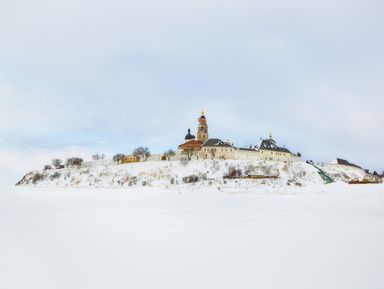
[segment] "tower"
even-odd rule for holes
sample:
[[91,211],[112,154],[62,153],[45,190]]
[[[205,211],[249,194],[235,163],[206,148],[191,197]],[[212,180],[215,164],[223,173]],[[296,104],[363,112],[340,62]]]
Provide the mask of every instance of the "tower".
[[207,141],[208,139],[208,127],[205,115],[204,116],[204,112],[202,112],[200,117],[198,120],[199,122],[197,134],[197,140],[203,142]]

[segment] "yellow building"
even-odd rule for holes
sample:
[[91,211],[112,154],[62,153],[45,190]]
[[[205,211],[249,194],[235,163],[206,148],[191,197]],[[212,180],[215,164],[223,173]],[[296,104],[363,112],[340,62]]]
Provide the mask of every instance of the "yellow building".
[[123,165],[124,163],[128,163],[139,162],[140,160],[141,159],[137,156],[131,155],[124,155],[123,159],[122,160]]
[[230,143],[221,141],[220,139],[209,139],[201,145],[201,149],[200,154],[201,159],[234,159],[235,149]]
[[258,147],[260,159],[276,161],[282,161],[287,162],[298,161],[302,158],[301,157],[292,153],[286,148],[277,146],[277,145],[271,134],[270,135],[269,139],[265,139],[261,141]]

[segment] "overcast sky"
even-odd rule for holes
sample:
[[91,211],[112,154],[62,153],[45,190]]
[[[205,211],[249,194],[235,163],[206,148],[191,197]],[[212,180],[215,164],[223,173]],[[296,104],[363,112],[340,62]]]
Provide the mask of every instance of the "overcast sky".
[[69,0],[63,1],[41,0],[0,0],[0,178],[15,180],[26,171],[39,168],[54,156],[67,157],[77,155],[87,158],[93,153],[130,153],[138,144],[147,146],[155,153],[170,148],[177,149],[189,126],[194,132],[200,111],[205,109],[211,136],[229,140],[240,146],[256,143],[271,131],[279,144],[285,145],[294,152],[301,152],[304,158],[327,162],[337,157],[345,158],[364,167],[379,170],[384,170],[383,108],[384,104],[384,2],[367,0],[353,1],[323,0],[319,1],[237,0],[152,1],[148,0]]

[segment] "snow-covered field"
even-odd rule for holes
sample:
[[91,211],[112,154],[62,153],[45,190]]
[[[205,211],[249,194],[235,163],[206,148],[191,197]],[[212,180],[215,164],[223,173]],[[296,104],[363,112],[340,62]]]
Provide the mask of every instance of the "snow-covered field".
[[216,186],[163,189],[151,187],[93,188],[40,188],[23,187],[3,189],[0,194],[0,289],[29,289],[144,288],[176,289],[201,288],[236,289],[273,288],[384,289],[384,185],[348,185],[340,182],[328,185],[317,184],[284,190],[270,191],[264,186],[258,186],[253,189],[241,190],[223,186],[219,191]]

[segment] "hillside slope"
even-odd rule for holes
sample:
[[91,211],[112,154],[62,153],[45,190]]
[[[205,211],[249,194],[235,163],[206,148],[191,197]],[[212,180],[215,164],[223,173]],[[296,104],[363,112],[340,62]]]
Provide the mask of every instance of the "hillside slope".
[[[263,161],[208,160],[207,160],[205,161],[192,161],[188,163],[184,163],[177,161],[156,161],[117,165],[80,168],[67,168],[58,170],[34,171],[27,174],[16,185],[30,185],[46,187],[85,187],[89,186],[102,187],[147,186],[153,186],[165,188],[177,186],[234,186],[239,187],[270,186],[276,187],[297,186],[305,186],[324,183],[316,168],[308,164],[301,162],[286,164],[281,162]],[[347,181],[353,178],[363,178],[365,174],[362,170],[351,168],[330,168],[325,166],[321,169],[330,174],[335,181]],[[274,177],[277,179],[250,179],[240,178],[248,175]],[[227,177],[238,177],[236,178],[225,178]]]

